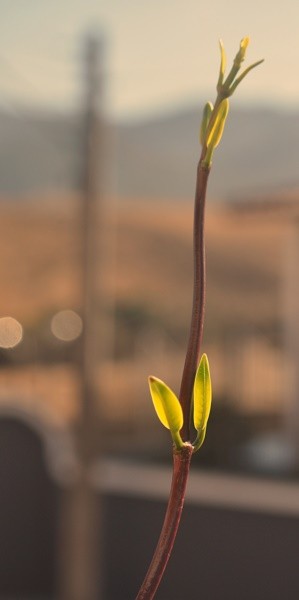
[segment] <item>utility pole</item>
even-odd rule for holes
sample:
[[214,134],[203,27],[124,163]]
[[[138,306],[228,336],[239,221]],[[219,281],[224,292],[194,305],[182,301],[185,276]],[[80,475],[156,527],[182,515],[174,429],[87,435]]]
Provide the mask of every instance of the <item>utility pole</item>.
[[90,476],[90,469],[99,454],[97,441],[101,439],[98,391],[95,384],[95,375],[100,367],[101,352],[98,343],[102,323],[100,306],[101,300],[96,283],[100,279],[99,248],[98,241],[101,237],[103,162],[103,146],[104,130],[100,103],[102,95],[102,43],[98,39],[88,38],[86,45],[85,70],[86,77],[84,107],[84,128],[81,219],[82,227],[82,307],[83,329],[79,367],[81,394],[80,418],[74,433],[79,466],[76,482],[65,492],[61,523],[62,533],[62,540],[60,572],[59,600],[101,600],[102,596],[101,584],[102,580],[100,553],[101,532],[100,513],[100,500],[93,487]]

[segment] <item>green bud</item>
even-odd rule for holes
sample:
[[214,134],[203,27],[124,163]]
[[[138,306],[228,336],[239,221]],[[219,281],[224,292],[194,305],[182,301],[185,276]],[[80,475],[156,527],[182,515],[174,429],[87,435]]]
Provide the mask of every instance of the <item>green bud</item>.
[[250,42],[250,39],[248,35],[241,40],[239,50],[235,57],[234,62],[235,65],[239,70],[242,62],[244,61],[247,48]]
[[208,359],[206,354],[203,354],[197,370],[194,383],[193,398],[193,416],[194,426],[197,431],[197,436],[194,445],[194,451],[198,450],[203,443],[205,438],[206,430],[211,408],[212,396],[212,388],[210,372]]
[[204,108],[203,113],[200,131],[200,142],[202,146],[204,145],[206,140],[206,136],[210,120],[211,115],[213,110],[213,106],[211,102],[207,102]]
[[223,133],[224,127],[228,112],[229,108],[229,103],[228,99],[224,99],[221,103],[216,117],[215,122],[209,134],[207,141],[207,147],[213,150],[217,147],[220,142]]
[[155,410],[159,419],[164,426],[169,429],[174,443],[177,449],[181,449],[184,445],[179,432],[183,425],[183,415],[180,403],[173,391],[161,380],[152,376],[149,379],[149,383],[150,391]]
[[197,431],[200,431],[206,428],[211,408],[212,396],[212,388],[210,372],[208,358],[206,354],[203,354],[198,367],[197,370],[194,383],[194,391],[193,414],[194,426]]
[[221,61],[220,72],[218,81],[217,88],[218,93],[221,98],[226,98],[232,95],[239,84],[250,71],[257,66],[263,62],[263,60],[258,61],[251,65],[242,73],[238,76],[241,66],[245,58],[246,52],[251,39],[247,36],[241,40],[239,49],[236,55],[231,69],[225,81],[224,79],[225,56],[222,41],[220,45],[221,51]]
[[207,149],[204,161],[204,164],[209,167],[211,164],[213,152],[220,142],[223,132],[228,112],[229,106],[229,102],[227,98],[221,101],[213,126],[210,131],[207,138],[206,143]]
[[226,66],[226,56],[224,46],[222,41],[220,38],[219,43],[221,56],[220,67],[219,76],[217,86],[217,91],[219,92],[223,83]]

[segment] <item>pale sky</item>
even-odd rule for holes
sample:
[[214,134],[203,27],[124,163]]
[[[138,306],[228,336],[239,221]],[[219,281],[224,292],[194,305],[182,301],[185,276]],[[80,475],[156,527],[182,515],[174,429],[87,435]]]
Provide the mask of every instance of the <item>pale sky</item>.
[[238,91],[237,103],[272,103],[286,107],[299,105],[299,1],[292,0],[276,3],[272,0],[209,0],[77,0],[0,0],[1,13],[0,28],[0,105],[14,109],[20,105],[64,109],[77,106],[82,94],[82,71],[81,54],[84,35],[90,31],[103,31],[106,41],[106,105],[110,113],[116,116],[136,116],[162,109],[195,103],[199,99],[213,100],[219,61],[218,38],[223,38],[230,63],[237,51],[240,39],[250,34],[251,44],[248,50],[247,64],[264,57],[265,63],[249,75]]

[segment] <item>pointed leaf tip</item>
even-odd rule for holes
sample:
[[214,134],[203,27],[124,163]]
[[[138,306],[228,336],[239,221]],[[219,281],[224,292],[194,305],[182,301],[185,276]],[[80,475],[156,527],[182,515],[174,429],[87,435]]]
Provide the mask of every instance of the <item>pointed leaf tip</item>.
[[203,354],[197,370],[194,385],[194,423],[195,429],[199,432],[206,428],[211,408],[212,394],[212,389],[210,372],[208,359],[206,354]]

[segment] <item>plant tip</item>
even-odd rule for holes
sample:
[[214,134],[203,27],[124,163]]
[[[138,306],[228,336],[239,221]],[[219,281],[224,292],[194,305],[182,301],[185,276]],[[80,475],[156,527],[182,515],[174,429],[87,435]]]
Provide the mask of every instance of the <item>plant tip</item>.
[[240,48],[245,51],[247,48],[250,42],[250,38],[251,37],[247,36],[243,38],[242,39],[240,43]]

